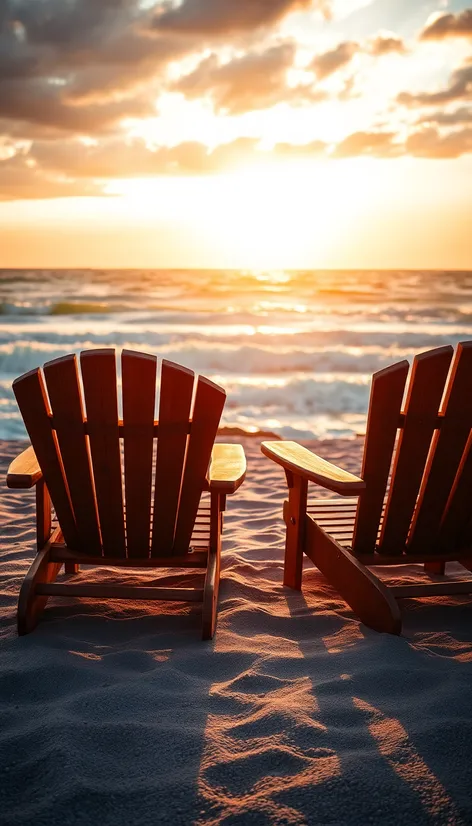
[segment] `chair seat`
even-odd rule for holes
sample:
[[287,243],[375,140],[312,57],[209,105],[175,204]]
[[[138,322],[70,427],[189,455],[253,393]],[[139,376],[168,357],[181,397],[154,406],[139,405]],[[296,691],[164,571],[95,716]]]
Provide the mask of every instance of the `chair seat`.
[[[189,550],[201,552],[208,552],[210,541],[210,502],[209,497],[204,495],[200,502],[196,518],[191,537]],[[64,544],[64,538],[60,528],[55,540],[57,544]],[[53,520],[53,524],[57,527],[57,520]],[[159,559],[156,556],[156,561]]]
[[334,498],[321,498],[308,501],[307,511],[308,515],[314,518],[317,523],[321,528],[332,536],[340,544],[346,547],[351,547],[358,499],[353,497],[338,497]]

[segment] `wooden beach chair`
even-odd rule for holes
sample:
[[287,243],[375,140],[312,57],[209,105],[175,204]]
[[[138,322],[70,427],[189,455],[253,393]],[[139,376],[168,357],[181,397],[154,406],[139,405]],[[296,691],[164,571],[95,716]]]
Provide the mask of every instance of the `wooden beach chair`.
[[[361,478],[332,465],[294,442],[264,442],[262,452],[285,469],[289,491],[284,507],[286,537],[284,585],[301,590],[303,552],[309,557],[365,624],[379,631],[401,633],[401,619],[397,598],[472,593],[472,580],[447,580],[444,576],[446,562],[459,562],[466,570],[472,570],[472,341],[459,344],[453,359],[453,347],[446,346],[416,356],[410,371],[408,361],[401,361],[373,375]],[[371,566],[395,566],[420,562],[429,576],[429,582],[389,586],[370,570]],[[336,498],[307,500],[308,480],[338,494]]]
[[[216,625],[222,525],[226,496],[238,488],[245,477],[245,457],[241,445],[214,443],[225,400],[224,390],[202,376],[196,380],[192,371],[167,361],[162,361],[158,421],[154,421],[157,359],[152,355],[124,350],[121,354],[123,419],[119,419],[116,362],[114,349],[82,351],[79,365],[75,355],[67,355],[19,377],[12,384],[32,445],[11,463],[6,481],[10,488],[36,488],[37,555],[21,587],[18,606],[18,630],[21,635],[33,630],[49,596],[62,596],[157,600],[190,600],[203,602],[203,639],[212,638]],[[126,568],[197,568],[205,571],[203,588],[86,584],[77,580],[54,582],[64,563],[66,574],[77,574],[80,565],[119,566]],[[51,529],[51,501],[57,518],[58,526]]]

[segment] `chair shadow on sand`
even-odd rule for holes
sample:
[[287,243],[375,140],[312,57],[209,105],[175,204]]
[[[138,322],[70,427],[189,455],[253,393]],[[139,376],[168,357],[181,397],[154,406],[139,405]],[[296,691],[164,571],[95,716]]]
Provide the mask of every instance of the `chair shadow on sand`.
[[[318,710],[316,717],[325,728],[321,739],[338,757],[338,773],[328,780],[329,791],[326,795],[326,783],[314,784],[303,794],[297,793],[297,805],[308,821],[316,816],[316,822],[359,823],[469,823],[471,814],[470,795],[472,746],[470,739],[469,707],[472,694],[470,688],[470,665],[472,661],[472,642],[466,632],[471,598],[443,598],[434,602],[410,600],[406,603],[404,637],[380,634],[358,623],[345,605],[344,626],[333,631],[333,621],[308,604],[303,593],[288,592],[286,598],[291,617],[296,621],[299,647],[312,684]],[[445,702],[450,669],[463,668],[464,689],[453,710]],[[312,567],[304,577],[305,592],[319,585],[323,576]],[[324,596],[336,598],[336,593],[327,587]],[[317,658],[322,660],[322,669],[317,669]]]
[[51,604],[35,634],[9,641],[4,655],[14,657],[15,667],[0,669],[0,694],[3,701],[0,758],[8,782],[0,784],[0,811],[8,813],[9,822],[36,823],[68,823],[73,814],[81,822],[108,824],[193,823],[201,805],[198,788],[212,684],[228,671],[227,656],[214,652],[212,642],[202,644],[199,638],[199,610],[187,606],[163,607],[118,603],[102,603],[70,599],[66,605]]

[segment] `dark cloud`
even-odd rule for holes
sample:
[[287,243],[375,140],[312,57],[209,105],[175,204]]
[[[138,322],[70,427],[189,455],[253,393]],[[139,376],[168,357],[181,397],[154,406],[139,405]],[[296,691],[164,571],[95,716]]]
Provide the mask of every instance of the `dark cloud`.
[[452,73],[449,84],[446,88],[437,92],[412,93],[404,92],[397,96],[397,101],[401,104],[409,107],[440,104],[462,99],[466,100],[472,98],[472,63],[469,63],[459,68]]
[[442,14],[434,19],[420,34],[420,39],[424,40],[429,39],[437,40],[454,37],[472,37],[472,9],[466,9],[456,14],[450,13]]
[[312,8],[318,8],[325,16],[329,16],[330,0],[184,0],[177,6],[172,2],[164,3],[155,16],[153,26],[158,30],[191,34],[198,33],[205,35],[223,35],[239,32],[248,32],[265,27],[273,26],[292,12]]
[[359,131],[348,136],[336,146],[332,156],[337,157],[348,157],[362,155],[368,155],[380,157],[392,157],[401,153],[401,146],[393,143],[394,133],[388,132],[365,132]]
[[367,51],[374,56],[381,56],[385,54],[394,53],[404,54],[406,50],[403,40],[395,35],[380,33],[370,41]]
[[432,127],[419,130],[408,137],[405,148],[408,153],[419,157],[435,159],[451,159],[459,157],[464,154],[472,152],[472,128],[465,128],[453,131],[443,136],[436,128]]
[[312,61],[310,65],[320,79],[322,79],[332,74],[345,65],[349,64],[354,54],[360,50],[359,44],[349,41],[341,43],[335,48],[316,56]]
[[451,112],[445,112],[441,110],[430,113],[420,118],[418,123],[426,123],[452,126],[467,123],[472,123],[472,107],[461,107]]
[[136,0],[3,0],[0,22],[0,118],[68,130],[100,130],[126,117],[138,117],[154,113],[152,84],[169,60],[181,56],[193,48],[192,44],[183,42],[182,38],[162,37],[150,31],[150,22],[153,12]]
[[173,90],[181,92],[188,98],[196,98],[206,95],[210,96],[217,110],[237,114],[250,110],[267,108],[281,102],[315,102],[325,98],[325,93],[307,86],[287,87],[286,72],[292,66],[295,55],[295,45],[291,42],[285,42],[260,52],[249,52],[222,65],[214,53],[203,60],[193,72],[182,77],[172,86]]
[[34,124],[49,128],[76,132],[81,134],[92,133],[105,129],[125,118],[149,116],[154,110],[149,101],[144,97],[131,98],[124,100],[108,100],[102,103],[79,105],[68,99],[66,87],[40,79],[31,81],[26,84],[19,81],[0,82],[0,117],[4,120],[11,120]]

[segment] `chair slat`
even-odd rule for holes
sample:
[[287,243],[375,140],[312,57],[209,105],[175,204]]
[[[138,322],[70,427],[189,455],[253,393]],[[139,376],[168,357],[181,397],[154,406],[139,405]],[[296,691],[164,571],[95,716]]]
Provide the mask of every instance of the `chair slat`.
[[439,540],[439,548],[446,553],[456,549],[470,547],[472,535],[471,507],[472,481],[472,431],[471,431],[459,468],[454,485],[448,500],[440,529]]
[[172,553],[177,515],[179,503],[189,428],[189,422],[195,377],[193,372],[177,364],[163,360],[161,370],[159,409],[159,435],[157,449],[152,539],[151,556],[165,556]]
[[38,461],[40,466],[67,544],[71,548],[75,550],[79,547],[79,539],[73,513],[56,435],[51,427],[49,416],[50,412],[42,371],[38,368],[19,377],[13,383],[13,390]]
[[361,476],[366,484],[366,488],[360,495],[353,540],[353,548],[356,553],[368,553],[373,551],[376,544],[379,525],[398,424],[399,416],[409,365],[406,359],[373,375],[366,434],[366,438]]
[[429,552],[440,549],[438,541],[440,525],[472,427],[472,342],[459,343],[450,373],[443,407],[444,419],[441,428],[435,435],[426,466],[417,506],[408,542],[407,551],[412,553]]
[[116,363],[114,350],[104,349],[81,352],[80,359],[95,484],[104,555],[117,557],[126,556],[123,503],[121,461],[119,440],[118,419]]
[[441,401],[453,353],[453,347],[447,346],[420,354],[414,359],[409,379],[405,409],[405,418],[396,449],[390,489],[379,544],[379,552],[390,555],[401,554],[404,549],[437,419],[437,415]]
[[102,555],[101,543],[89,448],[83,425],[84,415],[81,391],[79,381],[77,360],[75,355],[71,354],[44,364],[44,372],[63,464],[74,512],[81,549],[92,555]]
[[211,453],[226,398],[225,390],[203,377],[199,376],[192,416],[192,426],[189,439],[174,542],[174,553],[181,553],[183,548],[188,549],[193,527],[198,509],[203,486],[211,457]]
[[152,467],[154,416],[157,359],[151,355],[123,350],[121,358],[122,371],[123,427],[125,491],[126,507],[126,540],[128,557],[149,556],[150,542]]

